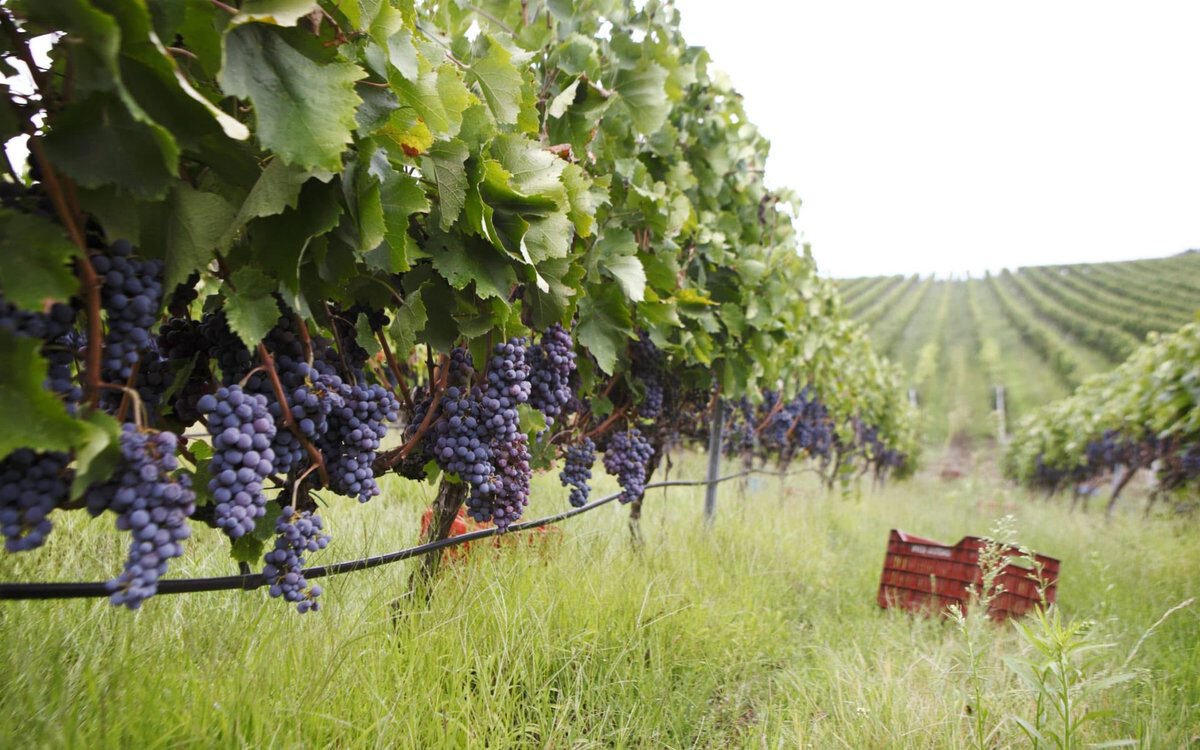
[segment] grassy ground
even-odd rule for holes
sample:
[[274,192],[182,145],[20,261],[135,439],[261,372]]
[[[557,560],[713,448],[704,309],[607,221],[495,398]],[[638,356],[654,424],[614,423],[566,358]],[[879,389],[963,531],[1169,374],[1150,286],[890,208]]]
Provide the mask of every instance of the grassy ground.
[[[301,616],[261,592],[225,592],[154,598],[138,613],[121,612],[100,601],[0,603],[0,747],[673,747],[954,748],[974,746],[974,719],[984,711],[988,747],[1026,747],[1012,716],[1031,717],[1035,701],[1004,665],[1003,658],[1030,652],[1012,627],[976,622],[966,627],[877,609],[874,598],[889,527],[947,540],[987,531],[999,515],[1012,514],[1021,541],[1064,561],[1058,601],[1067,618],[1092,621],[1094,638],[1113,647],[1094,652],[1083,673],[1096,678],[1115,673],[1147,629],[1171,607],[1200,592],[1196,521],[1142,518],[1132,505],[1112,524],[1013,492],[982,476],[949,485],[928,477],[880,491],[829,496],[802,477],[762,477],[723,485],[715,527],[702,527],[700,490],[651,491],[642,523],[648,545],[640,553],[630,549],[625,510],[611,505],[564,525],[560,542],[544,548],[479,548],[440,578],[429,603],[407,601],[396,620],[389,605],[405,591],[412,562],[329,579],[322,612]],[[1084,725],[1086,741],[1134,738],[1144,747],[1187,747],[1200,741],[1200,604],[1177,611],[1147,637],[1129,663],[1135,679],[1084,695],[1078,710],[1107,709],[1113,714]],[[62,518],[46,549],[0,557],[0,580],[93,579],[119,570],[123,539],[107,519],[92,522],[79,512]],[[336,542],[315,563],[386,551],[413,541],[418,513],[431,495],[398,480],[366,507],[340,502],[326,513]],[[177,569],[182,574],[223,574],[233,569],[206,530]],[[549,476],[536,483],[534,515],[561,508],[564,493]],[[699,476],[700,457],[689,457],[675,474]]]

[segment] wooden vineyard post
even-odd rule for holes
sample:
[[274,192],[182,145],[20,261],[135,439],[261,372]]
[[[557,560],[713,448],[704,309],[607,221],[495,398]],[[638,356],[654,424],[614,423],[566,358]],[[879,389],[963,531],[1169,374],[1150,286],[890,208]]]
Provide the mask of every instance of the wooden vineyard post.
[[1006,391],[1004,386],[995,386],[994,391],[995,394],[994,401],[995,410],[997,418],[999,440],[1002,444],[1007,442],[1007,435],[1006,426],[1007,422],[1006,405]]
[[718,488],[715,482],[719,475],[724,419],[724,404],[719,398],[714,405],[710,429],[707,480],[704,511],[706,524],[711,524],[714,520]]
[[[459,509],[465,500],[469,486],[466,482],[452,483],[442,480],[432,508],[432,519],[426,532],[421,540],[422,544],[445,539],[449,536],[450,531]],[[410,576],[410,591],[415,593],[419,588],[425,587],[428,594],[427,585],[435,576],[442,557],[440,551],[431,554],[427,554]]]

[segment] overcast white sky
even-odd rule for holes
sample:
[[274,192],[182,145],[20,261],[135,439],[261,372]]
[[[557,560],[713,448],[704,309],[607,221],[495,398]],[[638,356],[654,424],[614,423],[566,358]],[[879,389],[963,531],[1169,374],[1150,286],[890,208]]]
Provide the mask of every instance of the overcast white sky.
[[844,276],[923,272],[962,273],[1032,264],[1163,256],[1200,245],[1200,2],[1015,0],[1002,3],[947,1],[676,0],[688,41],[705,47],[745,97],[748,115],[772,142],[767,181],[794,188],[805,202],[798,223],[824,274]]

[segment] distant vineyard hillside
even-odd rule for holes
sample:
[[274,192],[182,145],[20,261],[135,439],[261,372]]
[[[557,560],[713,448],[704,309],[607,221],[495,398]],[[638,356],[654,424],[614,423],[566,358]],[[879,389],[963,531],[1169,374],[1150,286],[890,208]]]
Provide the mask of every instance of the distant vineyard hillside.
[[[1200,253],[1194,251],[1167,258],[1125,262],[1028,267],[979,278],[943,280],[914,276],[864,277],[838,281],[847,313],[866,325],[877,349],[905,367],[913,397],[921,408],[925,439],[933,444],[953,438],[975,441],[993,439],[1030,409],[1065,395],[1089,375],[1113,368],[1153,331],[1173,331],[1194,318],[1200,308]],[[996,410],[997,386],[1002,387],[1007,419],[1002,427]]]

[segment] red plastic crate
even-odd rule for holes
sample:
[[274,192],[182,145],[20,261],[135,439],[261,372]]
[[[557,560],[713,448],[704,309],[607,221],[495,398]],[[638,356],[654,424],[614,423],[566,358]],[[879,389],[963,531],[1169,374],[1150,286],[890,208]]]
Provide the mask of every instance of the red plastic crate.
[[[491,538],[494,546],[508,545],[522,543],[544,549],[562,540],[562,529],[556,526],[544,526],[522,534],[501,534]],[[460,507],[451,526],[448,537],[453,537],[490,527],[491,523],[479,523],[467,517],[465,507]],[[443,559],[451,561],[462,559],[474,542],[467,542],[460,545],[448,548],[443,551]],[[433,511],[431,507],[423,513],[420,522],[420,538],[424,539],[432,521]]]
[[[968,603],[968,586],[982,586],[982,572],[978,564],[979,552],[987,540],[971,536],[965,537],[953,546],[893,529],[890,533],[877,599],[882,608],[896,607],[917,612],[944,612],[949,605],[958,604],[965,609]],[[1036,571],[1010,561],[996,580],[1004,591],[991,604],[989,615],[998,620],[1022,615],[1040,604]],[[1048,605],[1055,601],[1060,561],[1043,555],[1034,554],[1041,567],[1041,575],[1046,584],[1046,598]],[[1020,558],[1021,554],[1014,546],[1004,549],[1005,557]]]

